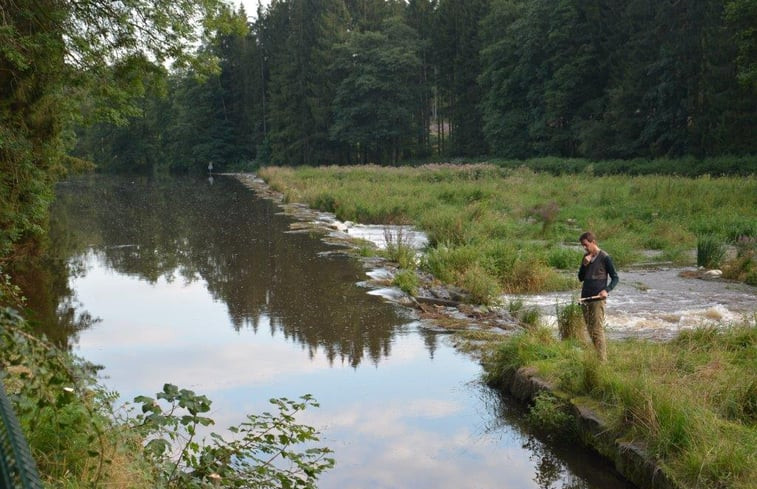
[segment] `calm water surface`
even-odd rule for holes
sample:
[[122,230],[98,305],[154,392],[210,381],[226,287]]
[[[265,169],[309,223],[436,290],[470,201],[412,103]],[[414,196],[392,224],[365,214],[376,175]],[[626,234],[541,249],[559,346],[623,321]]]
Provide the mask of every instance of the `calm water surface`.
[[52,251],[43,268],[27,271],[24,285],[37,318],[48,325],[45,332],[86,359],[103,366],[104,384],[128,400],[139,394],[153,395],[167,381],[211,397],[217,432],[242,421],[246,413],[268,409],[268,398],[312,394],[322,405],[303,414],[300,421],[319,428],[324,444],[333,449],[338,466],[320,479],[320,488],[597,488],[626,488],[609,467],[585,451],[545,444],[522,429],[522,412],[479,382],[480,366],[448,345],[448,337],[424,330],[408,312],[382,301],[355,284],[366,277],[362,266],[320,241],[319,237],[289,232],[289,222],[270,201],[262,200],[232,178],[163,180],[98,176],[61,183],[51,222]]

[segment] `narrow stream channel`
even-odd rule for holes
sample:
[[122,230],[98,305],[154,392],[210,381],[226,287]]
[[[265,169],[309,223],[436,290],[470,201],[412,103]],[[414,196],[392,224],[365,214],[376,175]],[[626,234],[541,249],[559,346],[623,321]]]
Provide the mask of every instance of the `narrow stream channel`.
[[103,383],[127,401],[140,394],[154,395],[166,381],[211,397],[216,431],[243,421],[245,413],[265,411],[270,397],[296,398],[309,392],[321,403],[319,408],[307,411],[300,420],[321,430],[323,443],[333,449],[338,466],[320,479],[320,488],[511,488],[628,489],[628,485],[604,462],[588,452],[545,442],[523,429],[521,410],[479,382],[481,369],[473,359],[454,350],[447,337],[424,329],[407,312],[372,295],[356,284],[366,278],[363,267],[340,253],[322,253],[333,249],[314,236],[288,232],[290,221],[269,201],[260,199],[233,178],[201,179],[184,178],[166,179],[93,176],[60,183],[51,221],[51,252],[41,267],[28,269],[20,279],[36,318],[47,326],[46,334],[88,360],[103,366]]

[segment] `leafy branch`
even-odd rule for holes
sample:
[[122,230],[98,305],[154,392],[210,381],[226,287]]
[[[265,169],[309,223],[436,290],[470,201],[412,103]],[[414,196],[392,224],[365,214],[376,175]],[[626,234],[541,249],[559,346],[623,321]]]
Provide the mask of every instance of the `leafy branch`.
[[[228,440],[218,433],[212,432],[208,443],[198,443],[196,439],[199,427],[214,424],[213,420],[202,415],[210,410],[211,401],[206,397],[170,384],[165,384],[163,390],[154,398],[143,396],[135,397],[135,403],[140,403],[142,412],[131,422],[148,441],[144,450],[156,472],[154,476],[160,487],[173,488],[205,487],[210,484],[225,487],[257,487],[314,488],[318,475],[333,467],[336,462],[327,455],[333,452],[328,448],[311,446],[319,440],[316,429],[296,423],[296,415],[309,407],[319,406],[310,395],[302,396],[299,402],[283,398],[269,400],[277,411],[248,415],[246,421],[228,430],[232,435]],[[306,447],[303,451],[295,448]]]

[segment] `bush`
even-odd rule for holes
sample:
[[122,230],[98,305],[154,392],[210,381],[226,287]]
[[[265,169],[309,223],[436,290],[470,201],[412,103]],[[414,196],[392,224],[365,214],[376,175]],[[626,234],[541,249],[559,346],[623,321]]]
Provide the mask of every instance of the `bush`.
[[501,290],[496,278],[491,275],[478,264],[474,263],[465,271],[459,281],[459,285],[469,292],[472,301],[482,304],[490,304],[497,299]]
[[563,247],[554,247],[548,251],[547,260],[548,265],[555,268],[563,270],[571,270],[575,269],[577,270],[582,258],[582,253],[580,250]]
[[384,235],[386,246],[386,255],[388,259],[398,264],[400,268],[407,269],[414,269],[416,266],[416,252],[407,236],[400,226],[393,234],[389,228],[385,228]]

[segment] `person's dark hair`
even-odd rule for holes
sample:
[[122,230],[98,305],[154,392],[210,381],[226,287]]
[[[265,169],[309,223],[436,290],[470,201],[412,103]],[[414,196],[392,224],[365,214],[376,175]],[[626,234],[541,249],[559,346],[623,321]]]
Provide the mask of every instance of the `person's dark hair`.
[[587,231],[582,234],[579,238],[579,242],[581,242],[585,240],[589,242],[596,242],[596,237],[593,232]]

